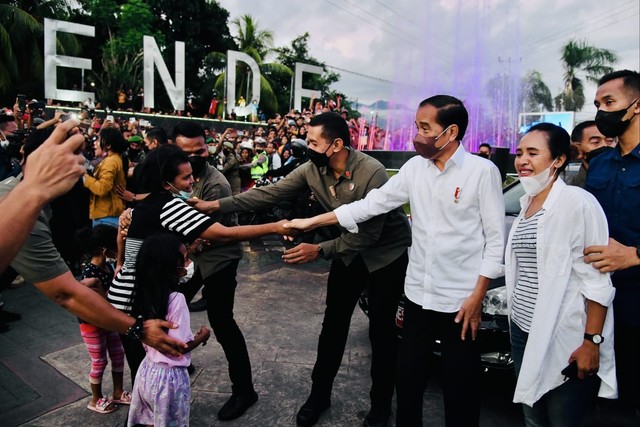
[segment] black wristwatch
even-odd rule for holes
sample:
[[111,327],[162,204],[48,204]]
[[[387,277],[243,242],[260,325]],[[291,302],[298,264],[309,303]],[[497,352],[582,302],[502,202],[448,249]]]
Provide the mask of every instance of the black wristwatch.
[[604,340],[604,338],[599,334],[589,334],[585,333],[583,338],[592,342],[597,345],[600,345]]
[[319,247],[318,252],[319,256],[324,258],[324,252],[323,248],[319,245]]
[[141,315],[136,318],[135,324],[128,328],[125,334],[128,338],[140,341],[143,337],[144,333],[143,323],[143,319]]
[[640,246],[637,246],[636,249],[636,254],[639,259],[640,259]]

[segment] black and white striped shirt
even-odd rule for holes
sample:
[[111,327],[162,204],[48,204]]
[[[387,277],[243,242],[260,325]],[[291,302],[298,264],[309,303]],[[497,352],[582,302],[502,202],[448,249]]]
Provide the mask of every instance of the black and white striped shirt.
[[518,279],[514,291],[512,306],[511,319],[519,328],[528,333],[531,325],[538,294],[537,244],[537,230],[539,218],[543,215],[544,210],[542,209],[529,218],[522,218],[518,224],[515,232],[512,238],[512,247],[516,257],[518,269],[517,275]]
[[135,277],[135,264],[137,255],[145,238],[155,233],[168,232],[174,232],[182,236],[189,242],[194,240],[206,229],[214,223],[212,219],[190,207],[182,200],[174,197],[168,193],[152,193],[136,206],[132,214],[132,221],[130,225],[125,245],[125,257],[123,266],[114,279],[107,295],[108,301],[116,308],[129,314],[132,308]]

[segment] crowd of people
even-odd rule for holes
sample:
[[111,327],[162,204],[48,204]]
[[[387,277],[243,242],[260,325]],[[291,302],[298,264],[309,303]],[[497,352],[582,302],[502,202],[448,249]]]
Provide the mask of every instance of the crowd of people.
[[[396,426],[421,426],[423,394],[433,370],[428,358],[438,340],[441,352],[446,426],[478,426],[480,417],[480,356],[477,338],[485,294],[491,281],[505,274],[511,343],[517,380],[513,402],[522,403],[525,426],[582,426],[596,414],[610,421],[637,423],[640,418],[640,371],[636,361],[640,335],[640,225],[638,221],[640,162],[640,73],[624,70],[601,77],[594,102],[598,110],[594,120],[578,124],[571,135],[555,124],[538,123],[520,137],[514,165],[524,190],[520,212],[506,238],[501,175],[491,158],[491,146],[482,145],[475,156],[461,144],[470,121],[463,102],[446,94],[426,98],[416,109],[415,155],[391,179],[380,163],[359,150],[359,139],[353,137],[358,124],[328,105],[312,104],[314,110],[292,111],[246,131],[232,128],[219,132],[188,120],[166,129],[131,120],[66,117],[61,113],[40,122],[16,105],[10,114],[0,114],[2,235],[0,242],[2,289],[20,275],[77,317],[92,360],[90,410],[109,414],[119,405],[130,405],[129,424],[188,425],[190,351],[207,342],[210,332],[204,325],[193,335],[188,310],[206,309],[213,332],[225,353],[233,394],[217,413],[220,420],[238,419],[259,399],[253,385],[249,351],[233,313],[237,271],[242,252],[238,242],[269,234],[280,234],[296,243],[282,255],[286,264],[304,264],[322,258],[330,260],[325,311],[308,398],[295,416],[299,426],[313,426],[331,405],[332,385],[341,363],[354,307],[365,286],[369,291],[369,335],[372,348],[370,406],[364,426],[387,426],[396,392]],[[242,213],[261,211],[301,197],[305,207],[273,222],[242,220]],[[111,358],[115,393],[103,397],[101,386],[107,353]],[[398,339],[394,323],[399,300],[405,301],[402,340]],[[580,162],[580,172],[566,184],[561,174],[572,160]],[[133,375],[131,392],[122,385],[123,353]],[[18,319],[0,308],[0,324]],[[411,225],[401,208],[411,204]],[[203,286],[203,300],[190,303]],[[153,393],[161,385],[169,392]]]

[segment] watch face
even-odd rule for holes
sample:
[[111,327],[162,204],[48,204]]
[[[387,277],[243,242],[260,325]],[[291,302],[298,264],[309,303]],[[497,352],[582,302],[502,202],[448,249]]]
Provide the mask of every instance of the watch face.
[[601,335],[597,334],[595,334],[594,336],[593,334],[592,341],[596,344],[600,344],[603,340]]

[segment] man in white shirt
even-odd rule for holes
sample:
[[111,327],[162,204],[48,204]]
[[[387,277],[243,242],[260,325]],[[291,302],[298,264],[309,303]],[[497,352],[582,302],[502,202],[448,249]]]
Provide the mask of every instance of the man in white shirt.
[[404,288],[406,297],[402,338],[399,354],[396,390],[397,400],[397,427],[421,426],[423,396],[430,370],[427,362],[437,338],[441,341],[446,426],[478,426],[480,410],[480,354],[475,338],[480,325],[482,302],[491,279],[503,275],[504,227],[504,204],[499,170],[491,161],[468,153],[461,144],[468,122],[468,114],[461,101],[451,96],[437,95],[422,101],[416,115],[417,134],[413,144],[420,155],[411,159],[382,187],[370,191],[364,199],[338,207],[335,211],[307,220],[294,220],[291,227],[306,229],[338,222],[352,232],[357,232],[359,223],[410,202],[412,214],[412,245]]

